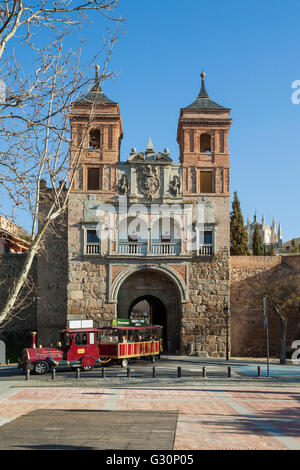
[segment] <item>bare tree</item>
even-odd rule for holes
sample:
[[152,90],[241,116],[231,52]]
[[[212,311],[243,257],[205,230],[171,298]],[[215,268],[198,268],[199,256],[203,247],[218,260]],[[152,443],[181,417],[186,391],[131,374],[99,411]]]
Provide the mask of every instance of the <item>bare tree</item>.
[[[5,2],[1,10],[0,45],[0,61],[5,58],[0,65],[2,77],[5,84],[5,94],[0,103],[0,180],[2,188],[10,202],[10,219],[22,212],[31,215],[31,243],[22,268],[8,292],[7,300],[0,313],[0,323],[5,324],[19,301],[22,288],[27,281],[34,258],[42,246],[43,238],[53,222],[61,217],[67,207],[69,194],[77,171],[86,136],[82,135],[79,145],[77,136],[71,135],[69,121],[72,103],[83,90],[91,87],[91,79],[87,80],[81,65],[83,43],[77,51],[65,49],[65,41],[70,28],[82,28],[90,12],[104,14],[114,25],[100,51],[103,57],[101,69],[97,65],[93,86],[100,90],[102,80],[113,77],[113,73],[108,69],[114,45],[119,36],[121,20],[108,16],[109,12],[118,4],[117,0],[85,1],[61,0],[53,3],[53,8],[49,9],[49,2],[12,0]],[[18,58],[13,54],[9,57],[5,52],[8,42],[20,32],[22,41],[30,48],[34,62],[33,71],[29,75],[25,73]],[[44,181],[52,188],[47,211],[42,221],[39,221],[39,208]],[[95,103],[91,103],[90,113],[85,132],[88,133],[94,119]],[[51,41],[47,40],[46,44],[37,38],[43,29],[50,31]],[[70,160],[70,147],[76,144],[76,149]]]
[[300,298],[299,275],[297,276],[293,269],[287,266],[284,270],[283,275],[274,280],[264,287],[264,294],[267,298],[269,307],[278,317],[280,324],[280,364],[286,364],[286,339],[288,320],[295,309],[299,310],[300,304]]

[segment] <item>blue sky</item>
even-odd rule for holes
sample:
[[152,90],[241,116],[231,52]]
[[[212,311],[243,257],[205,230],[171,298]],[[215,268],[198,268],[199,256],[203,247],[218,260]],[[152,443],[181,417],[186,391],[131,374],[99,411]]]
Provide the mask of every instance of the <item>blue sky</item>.
[[[206,87],[212,99],[222,105],[230,107],[233,120],[230,136],[231,170],[231,191],[237,190],[245,220],[248,215],[252,218],[256,209],[259,219],[264,212],[266,223],[272,223],[273,216],[282,223],[284,241],[300,235],[299,199],[300,191],[300,106],[292,103],[291,96],[294,91],[291,87],[294,80],[300,80],[300,31],[299,26],[300,2],[291,0],[287,2],[266,0],[255,1],[217,0],[208,1],[196,0],[128,0],[120,1],[120,11],[127,15],[126,32],[116,46],[111,65],[120,74],[116,82],[108,82],[102,85],[107,96],[119,102],[124,128],[124,137],[122,143],[121,159],[126,160],[132,146],[143,152],[150,136],[156,150],[161,150],[167,146],[176,162],[179,155],[176,133],[180,108],[189,105],[197,96],[200,86],[200,74],[203,68],[206,73]],[[91,39],[88,43],[88,49],[93,47]]]
[[[267,224],[272,222],[273,215],[282,225],[284,241],[300,235],[299,199],[300,175],[300,106],[292,103],[292,82],[300,79],[300,30],[299,25],[300,1],[264,0],[209,0],[120,0],[119,14],[127,15],[126,32],[116,45],[110,66],[120,76],[114,81],[108,81],[103,84],[104,93],[111,99],[119,102],[124,130],[124,136],[121,147],[121,159],[126,160],[132,147],[136,147],[138,151],[144,151],[150,136],[156,150],[160,151],[168,147],[174,160],[178,161],[179,151],[176,136],[180,108],[189,105],[196,97],[200,88],[200,74],[203,68],[206,75],[206,88],[212,99],[220,104],[231,108],[232,125],[230,135],[231,171],[231,192],[237,190],[245,221],[249,214],[252,219],[256,209],[259,220],[264,213]],[[103,32],[103,24],[101,19],[86,27],[79,35],[87,39],[84,59],[89,60],[95,55],[100,44]]]

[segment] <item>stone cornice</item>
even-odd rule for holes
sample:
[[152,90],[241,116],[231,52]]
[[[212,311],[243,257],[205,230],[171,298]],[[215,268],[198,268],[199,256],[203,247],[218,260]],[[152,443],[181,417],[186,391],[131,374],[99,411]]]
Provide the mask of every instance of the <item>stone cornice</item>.
[[112,114],[102,115],[104,114],[95,115],[91,118],[89,115],[81,114],[72,114],[70,117],[70,121],[77,120],[79,119],[83,121],[89,121],[91,119],[94,123],[94,121],[99,120],[97,121],[106,120],[113,120],[118,121],[120,120],[120,116],[116,114]]
[[180,118],[179,125],[186,124],[193,124],[197,125],[201,124],[201,126],[213,126],[217,125],[222,126],[228,126],[232,123],[232,119],[220,119],[204,118],[206,119],[200,118]]

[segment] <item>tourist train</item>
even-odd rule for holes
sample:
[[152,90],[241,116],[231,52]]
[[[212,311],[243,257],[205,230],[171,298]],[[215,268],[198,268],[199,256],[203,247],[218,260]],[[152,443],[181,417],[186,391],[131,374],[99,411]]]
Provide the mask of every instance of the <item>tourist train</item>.
[[32,371],[38,375],[47,373],[53,368],[70,366],[74,368],[80,368],[85,371],[93,369],[96,365],[118,364],[126,368],[130,358],[148,358],[153,362],[160,357],[162,350],[162,327],[155,325],[145,325],[142,320],[115,320],[111,326],[100,328],[94,328],[92,321],[87,320],[71,321],[67,327],[60,332],[60,340],[55,347],[36,347],[36,332],[32,332],[32,344],[30,348],[23,349],[19,362],[19,368]]

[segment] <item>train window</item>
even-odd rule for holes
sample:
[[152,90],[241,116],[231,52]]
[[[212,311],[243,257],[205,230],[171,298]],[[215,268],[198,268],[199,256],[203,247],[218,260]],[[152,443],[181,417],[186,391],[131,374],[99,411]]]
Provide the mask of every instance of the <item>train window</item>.
[[95,344],[95,334],[94,333],[90,333],[90,339],[89,344]]
[[79,334],[79,333],[75,335],[75,339],[74,344],[77,345],[86,345],[87,343],[87,334],[85,333]]
[[70,335],[67,331],[66,333],[64,333],[61,337],[62,342],[63,346],[69,346],[71,344],[71,340]]

